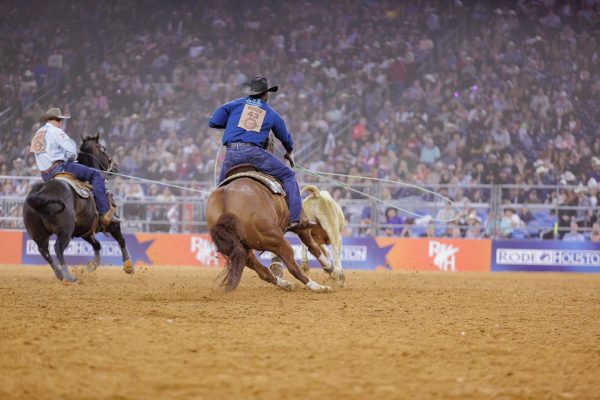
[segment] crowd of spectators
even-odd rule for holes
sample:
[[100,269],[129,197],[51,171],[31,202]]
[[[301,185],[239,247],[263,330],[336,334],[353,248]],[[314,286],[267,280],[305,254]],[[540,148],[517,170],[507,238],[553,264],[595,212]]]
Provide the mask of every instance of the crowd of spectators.
[[[566,2],[545,1],[509,3],[480,2],[473,5],[465,35],[453,45],[437,50],[436,59],[423,74],[402,90],[400,100],[396,100],[390,83],[372,89],[384,93],[377,101],[369,102],[368,96],[361,105],[362,117],[345,137],[330,138],[327,156],[331,169],[428,185],[445,184],[451,187],[488,184],[520,185],[502,192],[503,215],[487,221],[481,234],[514,237],[528,234],[528,225],[538,235],[541,222],[551,226],[557,221],[559,238],[571,228],[573,222],[589,230],[598,219],[597,210],[600,175],[600,120],[596,111],[600,105],[600,4],[596,1]],[[437,225],[436,234],[446,236],[469,235],[469,226],[481,223],[482,216],[470,213],[468,203],[476,202],[475,189],[452,194],[453,200],[465,200],[467,204],[461,214],[464,225],[459,233],[442,223]],[[580,207],[551,214],[547,208],[542,213],[526,206],[538,204]],[[529,189],[530,185],[569,185],[576,190]],[[391,199],[404,197],[405,188],[388,194]],[[423,236],[429,222],[425,218],[417,231]],[[368,225],[371,217],[362,215],[361,223]],[[345,192],[339,198],[354,197],[355,193]],[[412,218],[403,218],[409,225],[417,222]]]
[[[494,2],[425,0],[412,2],[343,0],[330,2],[265,0],[251,3],[232,1],[55,2],[9,0],[0,12],[3,40],[0,44],[0,111],[9,110],[10,120],[0,119],[0,175],[37,175],[28,143],[41,115],[50,105],[62,107],[74,117],[65,130],[74,138],[99,131],[123,173],[156,180],[211,182],[220,134],[206,127],[209,115],[220,103],[240,96],[238,84],[263,73],[282,90],[270,100],[285,119],[299,148],[315,139],[321,139],[325,149],[307,162],[307,168],[433,185],[450,185],[441,191],[463,206],[459,226],[383,212],[379,221],[392,225],[383,232],[370,232],[371,210],[359,210],[354,221],[361,225],[353,234],[434,235],[478,237],[495,234],[511,236],[541,216],[527,208],[516,210],[510,204],[556,204],[588,207],[540,217],[556,220],[565,233],[576,220],[581,228],[590,228],[597,220],[596,209],[600,174],[600,125],[597,114],[600,90],[600,5],[594,0],[568,1]],[[166,204],[178,191],[118,181],[115,191],[120,198],[158,198],[165,203],[150,210],[140,210],[132,205],[123,213],[166,221],[163,230],[177,229],[171,222],[183,212]],[[472,206],[489,202],[491,191],[469,185],[514,184],[522,187],[503,191],[503,215],[492,219]],[[576,191],[528,190],[530,184],[579,184]],[[381,193],[386,201],[415,195],[392,187]],[[361,196],[340,187],[333,192],[341,202]],[[349,131],[336,131],[337,123],[346,122],[350,115],[359,115]],[[2,185],[4,194],[27,189]],[[33,101],[50,88],[48,96]],[[345,183],[364,183],[348,178]]]

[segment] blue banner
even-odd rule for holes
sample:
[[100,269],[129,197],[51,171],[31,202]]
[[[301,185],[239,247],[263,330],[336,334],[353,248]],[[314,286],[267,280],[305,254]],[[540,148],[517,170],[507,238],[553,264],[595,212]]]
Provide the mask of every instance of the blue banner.
[[596,273],[600,272],[600,244],[588,242],[576,242],[549,240],[551,241],[517,240],[493,240],[492,245],[492,259],[491,268],[493,272],[506,271],[538,271],[561,272],[575,272]]
[[[374,238],[368,237],[362,238],[348,237],[344,237],[341,253],[341,263],[344,269],[374,270],[379,267],[391,269],[386,260],[386,256],[392,246],[387,246],[379,247]],[[294,251],[294,258],[299,266],[301,259],[301,243],[297,236],[289,234],[285,237],[290,243]],[[266,266],[270,265],[272,256],[271,252],[264,252],[258,257],[262,264]],[[320,263],[308,251],[308,257],[309,267],[314,268],[321,268]]]
[[[92,246],[80,238],[72,238],[68,246],[64,251],[65,261],[68,265],[80,265],[85,264],[92,259],[94,252]],[[96,239],[101,243],[101,265],[106,266],[122,266],[123,262],[120,246],[113,238],[102,234],[97,234]],[[25,264],[40,265],[48,264],[41,255],[37,245],[31,238],[27,232],[24,232],[22,242],[21,263]],[[151,264],[150,260],[146,253],[148,248],[152,241],[140,242],[134,234],[124,234],[129,252],[134,263],[138,260]],[[58,263],[56,256],[54,246],[56,240],[54,234],[50,240],[49,247],[50,253],[53,259]]]

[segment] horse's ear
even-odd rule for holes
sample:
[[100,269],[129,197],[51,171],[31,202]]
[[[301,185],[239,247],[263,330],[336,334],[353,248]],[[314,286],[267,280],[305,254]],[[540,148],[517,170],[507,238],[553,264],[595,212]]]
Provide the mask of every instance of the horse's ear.
[[81,133],[80,136],[82,143],[85,142],[85,139]]
[[94,139],[97,143],[99,140],[99,135],[100,137],[99,130],[94,138]]

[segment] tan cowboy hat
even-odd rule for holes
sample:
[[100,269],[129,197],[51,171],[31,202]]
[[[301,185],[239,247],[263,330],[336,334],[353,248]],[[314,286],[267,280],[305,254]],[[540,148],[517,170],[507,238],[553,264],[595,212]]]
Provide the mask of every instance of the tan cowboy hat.
[[58,108],[50,108],[50,109],[46,111],[42,118],[46,120],[53,118],[64,119],[68,119],[72,117],[68,114],[63,115],[61,112],[62,111]]

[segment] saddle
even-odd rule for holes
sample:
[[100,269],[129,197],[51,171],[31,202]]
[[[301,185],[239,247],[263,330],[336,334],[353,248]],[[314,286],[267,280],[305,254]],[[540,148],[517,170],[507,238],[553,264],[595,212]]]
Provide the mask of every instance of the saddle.
[[87,199],[91,197],[92,191],[92,186],[89,184],[76,179],[72,174],[67,173],[59,173],[54,176],[53,179],[59,180],[66,183],[71,186],[78,196],[82,198]]
[[246,177],[253,179],[267,187],[273,194],[286,196],[285,190],[284,190],[282,185],[278,180],[271,176],[257,171],[255,166],[251,164],[240,164],[227,171],[226,177],[217,187],[221,187],[239,178]]

